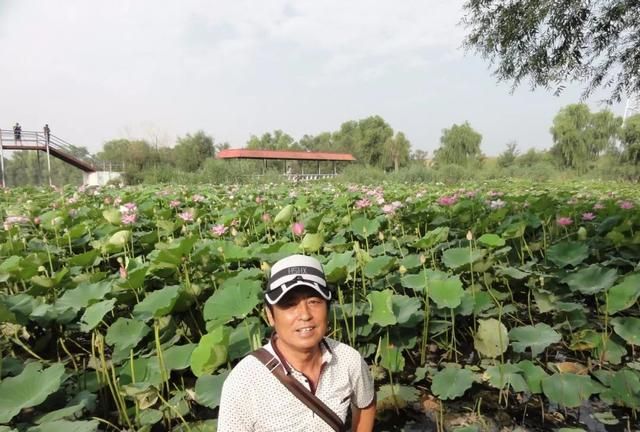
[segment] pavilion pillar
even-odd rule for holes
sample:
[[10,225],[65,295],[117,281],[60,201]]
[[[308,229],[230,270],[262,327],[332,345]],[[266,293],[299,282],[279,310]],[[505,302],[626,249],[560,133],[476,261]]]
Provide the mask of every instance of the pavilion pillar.
[[333,174],[336,175],[337,173],[336,166],[336,162],[334,159],[333,164]]
[[2,132],[0,129],[0,168],[2,172],[2,187],[6,187],[4,162],[3,149]]
[[317,163],[317,174],[320,175],[320,160],[318,160]]

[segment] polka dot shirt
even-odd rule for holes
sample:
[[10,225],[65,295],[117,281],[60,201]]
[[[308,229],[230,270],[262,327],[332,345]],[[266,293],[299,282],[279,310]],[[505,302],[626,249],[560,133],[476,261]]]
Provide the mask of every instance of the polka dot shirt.
[[[220,432],[285,432],[333,432],[332,428],[292,394],[258,359],[250,355],[239,362],[230,373],[223,385],[217,429]],[[351,404],[361,409],[369,406],[375,397],[374,384],[368,367],[358,352],[349,346],[326,337],[322,343],[323,367],[315,394],[344,421]],[[311,391],[311,386],[305,375],[286,364],[286,368],[290,374]],[[264,347],[272,354],[277,356],[271,341]]]

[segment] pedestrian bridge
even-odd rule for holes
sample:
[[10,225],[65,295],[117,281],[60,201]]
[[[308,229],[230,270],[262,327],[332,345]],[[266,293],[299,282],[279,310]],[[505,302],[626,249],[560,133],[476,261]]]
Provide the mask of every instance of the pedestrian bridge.
[[[2,185],[5,186],[4,150],[32,150],[44,152],[47,156],[47,170],[49,174],[49,181],[51,185],[51,176],[50,157],[54,157],[83,171],[84,184],[100,184],[106,177],[110,179],[119,177],[119,171],[125,168],[120,164],[94,160],[88,155],[80,155],[79,148],[52,134],[47,137],[44,132],[34,131],[21,131],[19,140],[14,134],[13,129],[0,129],[0,161],[2,173]],[[99,173],[110,173],[106,175]]]

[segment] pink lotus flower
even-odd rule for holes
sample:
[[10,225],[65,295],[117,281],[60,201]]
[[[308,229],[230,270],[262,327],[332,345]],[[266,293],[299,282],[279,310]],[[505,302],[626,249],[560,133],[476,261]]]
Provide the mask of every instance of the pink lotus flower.
[[271,217],[269,213],[264,213],[261,218],[264,223],[269,222],[271,219]]
[[169,204],[170,207],[173,208],[177,208],[181,204],[179,200],[171,200]]
[[259,204],[263,201],[263,198],[259,196],[256,196],[255,201],[258,205]]
[[116,197],[113,202],[114,202],[114,205],[119,206],[122,202],[122,198],[118,197]]
[[205,199],[204,195],[196,194],[192,196],[192,200],[195,202],[203,202]]
[[119,274],[122,279],[126,279],[128,276],[128,272],[126,268],[122,266],[119,269]]
[[225,234],[227,232],[228,228],[222,224],[215,224],[211,229],[211,231],[214,235],[221,236]]
[[182,221],[187,222],[192,222],[194,219],[194,212],[189,210],[183,212],[178,214],[178,216]]
[[571,225],[573,222],[571,218],[567,217],[559,217],[555,220],[558,225],[566,227],[567,226]]
[[130,225],[135,223],[137,219],[137,214],[135,213],[126,213],[122,215],[121,220],[124,225]]
[[33,220],[33,221],[35,225],[39,225],[41,222],[41,221],[40,217],[36,216]]
[[619,207],[622,209],[631,209],[635,206],[634,205],[631,201],[626,200],[618,203]]
[[458,199],[457,195],[452,195],[450,196],[444,196],[440,197],[437,201],[438,204],[442,206],[450,206],[454,205],[457,201]]
[[596,210],[603,209],[606,207],[603,204],[598,202],[599,203],[594,204],[593,209]]
[[582,220],[585,221],[591,221],[595,219],[596,217],[596,215],[594,213],[590,212],[586,212],[582,214]]
[[295,236],[301,236],[304,232],[304,224],[301,222],[294,222],[291,228],[292,232]]
[[395,209],[392,204],[387,204],[382,207],[383,214],[384,213],[387,215],[391,215],[395,214]]
[[371,206],[371,202],[369,199],[365,198],[357,201],[356,200],[355,207],[356,209],[360,209],[367,208]]
[[112,201],[111,197],[107,196],[108,197],[105,197],[103,201],[104,203],[104,204],[108,205],[112,203]]

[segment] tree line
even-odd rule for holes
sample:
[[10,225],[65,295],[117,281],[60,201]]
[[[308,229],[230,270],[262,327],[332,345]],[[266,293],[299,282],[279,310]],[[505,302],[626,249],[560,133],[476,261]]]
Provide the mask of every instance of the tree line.
[[[468,121],[443,129],[439,145],[430,158],[426,151],[418,149],[412,151],[411,144],[402,131],[395,131],[380,115],[343,123],[337,131],[304,136],[298,140],[281,130],[251,136],[244,147],[251,149],[335,152],[353,154],[358,164],[388,172],[395,172],[412,166],[439,169],[478,171],[492,165],[505,169],[513,166],[526,167],[542,164],[581,174],[587,173],[603,163],[616,164],[616,172],[626,178],[635,180],[639,177],[640,155],[640,115],[631,116],[625,121],[608,110],[592,112],[586,104],[571,104],[561,109],[556,115],[550,128],[553,144],[549,150],[530,149],[521,154],[516,142],[507,143],[506,150],[491,163],[482,150],[482,136]],[[216,143],[213,137],[201,131],[178,138],[174,147],[156,147],[146,140],[117,139],[106,142],[97,154],[91,156],[84,147],[75,147],[71,149],[75,156],[92,158],[98,165],[107,161],[124,166],[127,183],[139,183],[146,181],[170,181],[181,173],[194,173],[205,170],[209,173],[222,172],[218,175],[209,176],[210,181],[239,180],[230,173],[241,171],[248,176],[260,172],[263,168],[259,161],[246,161],[230,170],[226,162],[213,160],[216,152],[231,147],[227,142]],[[46,159],[41,153],[23,151],[14,153],[12,158],[5,161],[7,185],[47,184]],[[56,159],[52,159],[52,179],[54,184],[80,184],[82,177],[81,172]],[[277,172],[283,173],[282,163],[272,162],[270,166]],[[303,171],[302,162],[287,165]]]

